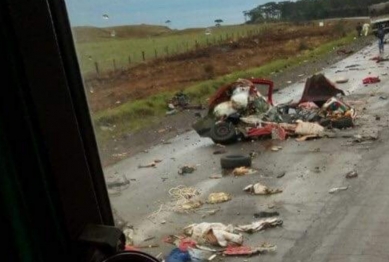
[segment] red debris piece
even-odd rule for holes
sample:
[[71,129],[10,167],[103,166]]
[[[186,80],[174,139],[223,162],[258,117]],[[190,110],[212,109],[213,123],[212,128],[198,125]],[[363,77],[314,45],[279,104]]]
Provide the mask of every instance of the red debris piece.
[[196,247],[196,242],[193,240],[189,238],[187,238],[180,240],[180,241],[178,245],[178,248],[183,252],[189,251],[188,250],[188,248],[192,248]]
[[377,83],[381,81],[379,78],[380,77],[367,77],[362,80],[363,82],[363,84],[370,84]]
[[223,253],[224,255],[228,255],[232,256],[237,255],[251,255],[257,252],[258,251],[250,247],[244,246],[229,246]]

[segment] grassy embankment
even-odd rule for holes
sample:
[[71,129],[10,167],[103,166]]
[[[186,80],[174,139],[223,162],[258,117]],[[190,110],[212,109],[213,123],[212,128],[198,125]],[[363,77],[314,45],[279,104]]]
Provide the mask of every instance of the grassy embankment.
[[[135,65],[143,61],[142,50],[145,55],[145,60],[155,59],[155,57],[163,57],[168,55],[186,52],[195,48],[197,42],[199,46],[214,45],[227,39],[236,39],[239,37],[245,37],[251,34],[257,34],[267,26],[263,25],[240,25],[215,27],[211,28],[211,34],[207,35],[204,28],[180,30],[172,30],[167,27],[161,26],[141,25],[137,26],[125,26],[108,28],[76,27],[73,31],[77,49],[81,70],[83,75],[96,74],[95,62],[101,72],[112,71],[114,68],[114,59],[116,69],[125,69]],[[112,32],[115,32],[115,37],[110,36]]]
[[[114,136],[118,137],[123,134],[135,131],[145,127],[149,125],[159,118],[164,117],[166,112],[166,102],[175,92],[164,92],[145,99],[134,101],[130,101],[115,108],[99,112],[92,117],[96,126],[97,136],[99,143],[103,143]],[[192,100],[205,104],[207,98],[219,87],[224,84],[235,80],[239,78],[258,77],[270,77],[271,73],[278,70],[282,70],[296,66],[307,60],[316,59],[325,55],[337,48],[352,42],[354,38],[353,34],[334,41],[329,42],[313,50],[307,50],[303,51],[297,56],[284,59],[276,60],[263,66],[243,71],[239,71],[210,80],[199,83],[185,88],[185,93],[189,95]],[[99,126],[108,124],[116,127],[110,132],[105,132],[100,130]]]

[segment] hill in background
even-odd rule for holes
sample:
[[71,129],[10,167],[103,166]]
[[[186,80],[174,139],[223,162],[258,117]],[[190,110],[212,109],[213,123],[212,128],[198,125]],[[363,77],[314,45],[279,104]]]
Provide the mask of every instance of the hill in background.
[[80,26],[72,28],[73,34],[76,42],[94,42],[108,39],[117,38],[142,38],[146,37],[159,36],[171,33],[175,31],[166,26],[150,25],[142,24],[140,25],[130,25],[110,27],[103,28],[86,26]]

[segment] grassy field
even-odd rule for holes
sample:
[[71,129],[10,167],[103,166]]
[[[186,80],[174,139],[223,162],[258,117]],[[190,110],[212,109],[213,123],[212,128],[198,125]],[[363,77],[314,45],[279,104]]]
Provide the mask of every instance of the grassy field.
[[[214,27],[210,28],[210,34],[206,34],[205,28],[198,29],[172,30],[166,27],[145,25],[136,27],[128,26],[109,28],[100,28],[82,27],[73,29],[81,70],[84,75],[96,74],[96,62],[100,73],[103,72],[128,68],[143,61],[143,52],[146,61],[158,57],[162,57],[195,49],[196,45],[201,46],[217,44],[222,41],[231,40],[247,36],[251,34],[257,34],[262,30],[266,30],[266,25],[242,25]],[[115,37],[110,36],[114,31]]]
[[[125,103],[118,107],[102,111],[93,116],[96,127],[108,125],[116,128],[111,132],[104,132],[99,129],[96,130],[99,143],[104,143],[107,139],[111,139],[112,135],[117,136],[121,134],[134,131],[147,126],[155,120],[165,115],[166,109],[166,101],[173,96],[173,92],[165,92],[153,96],[143,100],[139,100]],[[353,41],[355,35],[351,34],[338,40],[327,43],[313,50],[307,50],[298,56],[287,58],[289,59],[279,59],[260,67],[248,70],[235,72],[227,75],[193,85],[185,89],[185,93],[191,97],[192,101],[196,101],[205,104],[206,100],[217,88],[226,83],[234,81],[238,78],[257,77],[270,77],[272,72],[286,68],[296,66],[306,60],[315,59],[327,54],[335,48],[342,46]]]

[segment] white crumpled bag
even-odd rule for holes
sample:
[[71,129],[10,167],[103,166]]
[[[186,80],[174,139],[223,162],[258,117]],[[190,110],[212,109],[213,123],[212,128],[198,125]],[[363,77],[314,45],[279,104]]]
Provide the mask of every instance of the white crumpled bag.
[[234,233],[234,229],[233,225],[225,225],[221,223],[210,223],[205,222],[197,224],[192,224],[184,228],[184,234],[191,236],[192,239],[201,243],[206,243],[207,241],[206,236],[210,231],[214,236],[221,247],[226,247],[229,242],[235,243],[241,245],[243,242],[243,235]]

